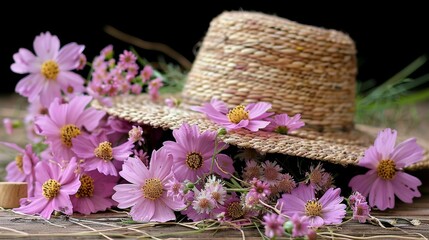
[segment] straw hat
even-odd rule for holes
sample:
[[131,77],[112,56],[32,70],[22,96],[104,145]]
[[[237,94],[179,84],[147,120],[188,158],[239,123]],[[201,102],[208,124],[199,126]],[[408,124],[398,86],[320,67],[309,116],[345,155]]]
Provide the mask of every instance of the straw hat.
[[[230,132],[222,137],[224,142],[244,148],[252,148],[262,153],[278,153],[341,164],[356,164],[368,146],[373,144],[374,136],[356,129],[353,122],[355,107],[356,50],[353,40],[344,33],[301,24],[281,18],[254,12],[224,12],[212,21],[189,75],[181,97],[182,105],[177,108],[168,108],[162,100],[156,103],[152,102],[146,94],[135,96],[122,96],[115,98],[113,106],[104,107],[95,103],[95,107],[102,108],[111,115],[131,121],[152,126],[173,129],[178,128],[184,122],[198,125],[201,130],[216,130],[221,127],[206,118],[203,114],[190,110],[189,106],[200,106],[214,98],[224,101],[231,107],[262,101],[271,103],[273,112],[293,115],[301,112],[305,127],[289,135],[261,131],[253,132],[243,129]],[[424,161],[411,168],[425,168],[429,166],[429,156],[426,150]]]

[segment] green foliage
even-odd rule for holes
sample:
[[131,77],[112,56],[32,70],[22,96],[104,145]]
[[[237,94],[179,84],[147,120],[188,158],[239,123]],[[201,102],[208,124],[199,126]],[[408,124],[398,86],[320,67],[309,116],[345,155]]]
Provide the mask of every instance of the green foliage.
[[360,123],[380,125],[393,125],[399,119],[407,118],[416,123],[420,118],[415,107],[415,104],[429,99],[429,88],[421,89],[418,88],[429,81],[429,73],[415,78],[409,77],[425,64],[427,60],[427,56],[421,56],[411,63],[406,67],[382,84],[376,87],[373,80],[364,81],[358,85],[356,103],[356,122]]

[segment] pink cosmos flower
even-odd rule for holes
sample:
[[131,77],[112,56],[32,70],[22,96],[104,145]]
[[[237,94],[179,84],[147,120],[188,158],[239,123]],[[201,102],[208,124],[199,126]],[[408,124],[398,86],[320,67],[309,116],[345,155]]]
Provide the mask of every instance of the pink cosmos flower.
[[292,232],[292,237],[296,238],[297,237],[302,237],[308,235],[310,229],[307,227],[309,227],[308,218],[305,216],[301,216],[301,218],[298,214],[294,214],[290,219],[293,225]]
[[73,212],[73,206],[70,199],[70,195],[75,194],[78,190],[81,184],[79,180],[79,176],[75,174],[77,168],[76,159],[72,158],[66,167],[62,167],[57,163],[45,161],[40,161],[35,168],[35,182],[36,180],[35,197],[30,197],[27,201],[28,205],[21,205],[21,207],[14,209],[15,211],[27,214],[37,214],[46,219],[50,219],[52,212],[57,211],[62,212],[67,215],[71,215]]
[[3,125],[7,134],[10,135],[14,134],[13,133],[13,124],[11,119],[9,118],[4,118],[3,121]]
[[423,183],[417,178],[402,171],[404,168],[423,159],[423,150],[416,142],[416,138],[411,138],[399,144],[395,148],[395,143],[397,136],[396,130],[392,130],[388,128],[379,132],[378,136],[375,140],[374,145],[366,150],[363,158],[359,161],[358,165],[370,169],[366,174],[353,177],[349,183],[349,185],[354,191],[358,191],[367,198],[369,195],[369,203],[371,207],[375,206],[381,210],[394,207],[395,203],[395,195],[404,202],[411,203],[414,197],[420,197],[421,195],[417,188]]
[[123,53],[119,55],[119,60],[118,64],[122,69],[126,69],[130,67],[133,67],[136,62],[137,58],[131,51],[124,50],[124,52]]
[[294,115],[296,116],[290,117],[286,114],[278,114],[280,115],[275,115],[274,118],[269,118],[270,123],[264,130],[276,132],[282,134],[287,134],[300,128],[304,126],[305,124],[304,122],[300,120],[302,115],[298,114]]
[[210,214],[213,209],[217,207],[217,203],[212,197],[210,193],[205,190],[197,191],[196,189],[195,193],[195,197],[193,203],[192,201],[192,206],[197,213],[199,214],[203,213],[208,214]]
[[[194,182],[205,174],[210,173],[210,169],[213,164],[213,171],[222,175],[222,173],[214,162],[212,165],[212,159],[215,149],[215,144],[216,132],[212,131],[206,131],[201,134],[197,125],[190,125],[185,123],[178,129],[173,130],[173,135],[176,141],[168,141],[164,142],[164,146],[168,152],[170,152],[173,156],[173,168],[174,174],[178,181],[188,180]],[[228,167],[232,165],[232,159],[223,154],[218,154],[217,158],[225,158],[229,159],[221,164]],[[227,145],[222,142],[218,142],[216,151],[219,151],[226,148]]]
[[272,115],[274,113],[266,113],[271,108],[271,104],[263,102],[255,103],[250,104],[246,106],[241,105],[237,106],[232,109],[228,110],[227,104],[217,99],[213,99],[208,103],[204,103],[202,107],[195,106],[190,109],[206,114],[209,119],[222,126],[229,130],[244,128],[254,132],[266,127],[270,122],[265,120],[264,119]]
[[76,155],[84,160],[82,166],[86,171],[90,171],[96,169],[101,173],[108,175],[118,176],[117,170],[115,166],[114,161],[125,161],[132,153],[131,149],[134,147],[133,142],[128,141],[118,146],[114,146],[109,140],[105,134],[102,133],[97,135],[90,135],[86,134],[84,135],[78,136],[72,140],[73,145],[72,150]]
[[217,215],[218,216],[222,216],[222,219],[226,221],[238,220],[243,219],[247,221],[247,219],[256,215],[256,212],[254,212],[250,209],[244,207],[241,201],[237,196],[235,192],[234,192],[230,195],[228,195],[226,200],[224,204],[219,206],[217,209],[214,209],[213,214]]
[[23,96],[28,97],[30,103],[40,97],[40,102],[47,107],[56,98],[61,98],[61,90],[65,93],[84,92],[84,79],[79,75],[71,71],[79,66],[79,57],[85,46],[74,43],[69,43],[60,49],[60,42],[57,36],[51,34],[47,32],[41,34],[34,39],[34,48],[36,56],[28,50],[21,48],[13,57],[15,62],[11,66],[12,72],[23,74],[29,73],[29,75],[22,79],[16,86],[16,91]]
[[154,101],[158,100],[159,96],[159,90],[163,85],[162,79],[158,78],[155,78],[149,82],[148,88],[149,94],[152,100]]
[[276,162],[272,162],[268,160],[261,164],[262,168],[262,174],[260,178],[271,186],[273,186],[279,183],[281,180],[283,176],[281,173],[282,169],[283,170]]
[[272,195],[279,193],[289,193],[296,187],[296,183],[293,178],[290,174],[286,173],[287,174],[282,174],[281,180],[275,185],[270,188]]
[[195,200],[197,193],[198,195],[199,190],[194,189],[194,191],[188,191],[188,192],[184,197],[186,203],[187,201],[189,205],[185,210],[181,211],[181,214],[185,215],[194,222],[203,220],[208,219],[214,219],[215,217],[215,215],[213,211],[209,212],[211,213],[201,212],[197,212],[192,205]]
[[369,216],[370,212],[370,207],[369,207],[367,202],[366,201],[360,202],[362,201],[356,201],[353,208],[353,219],[357,220],[361,223],[364,223],[371,217]]
[[265,201],[267,198],[271,193],[269,184],[265,182],[263,182],[255,178],[250,182],[252,185],[249,191],[249,194],[253,194],[254,196],[260,200]]
[[5,180],[9,182],[27,182],[28,187],[27,192],[27,196],[30,197],[34,196],[34,184],[35,174],[34,169],[35,165],[39,162],[39,159],[32,149],[32,145],[30,144],[26,145],[25,149],[24,149],[13,143],[0,142],[0,144],[15,150],[19,153],[15,158],[15,161],[9,163],[6,167],[7,174]]
[[128,133],[129,137],[128,140],[134,143],[135,142],[140,142],[144,141],[142,137],[143,131],[141,127],[139,126],[132,126],[132,128]]
[[149,169],[138,159],[130,158],[123,164],[123,169],[119,174],[131,184],[121,184],[114,187],[116,193],[112,196],[113,200],[118,201],[118,208],[126,208],[131,207],[130,213],[133,220],[146,222],[153,221],[164,222],[176,219],[174,210],[179,210],[185,207],[184,203],[167,196],[166,185],[169,181],[175,179],[171,170],[173,161],[171,154],[168,154],[162,147],[160,150],[152,152],[150,168]]
[[306,179],[306,183],[309,183],[314,186],[315,189],[319,191],[320,190],[322,190],[323,186],[327,185],[328,181],[330,177],[329,173],[325,172],[325,169],[323,168],[321,163],[319,163],[315,168],[312,164],[310,167],[310,171],[305,173]]
[[285,218],[283,216],[275,214],[276,213],[269,213],[265,215],[264,214],[262,223],[265,227],[265,235],[269,238],[279,237],[283,236],[285,232],[283,226],[285,222]]
[[185,184],[176,180],[177,179],[171,179],[173,180],[169,180],[169,182],[165,184],[167,191],[167,196],[173,198],[174,201],[183,201],[184,196]]
[[85,172],[80,175],[80,179],[81,185],[78,190],[75,194],[71,196],[71,202],[72,202],[74,211],[87,215],[91,213],[95,213],[99,211],[104,211],[112,206],[116,204],[111,198],[114,192],[113,187],[117,184],[118,178],[111,176],[107,176],[96,171],[92,171],[88,172]]
[[227,192],[227,191],[220,179],[218,179],[214,176],[213,175],[209,177],[208,180],[205,185],[205,189],[208,195],[218,204],[224,204],[226,198]]
[[278,200],[278,204],[281,208],[282,213],[291,216],[297,213],[299,217],[306,216],[308,217],[309,225],[312,227],[318,227],[329,224],[340,224],[346,213],[346,205],[341,203],[344,197],[340,197],[340,188],[335,189],[331,188],[327,190],[323,196],[319,199],[315,199],[315,191],[314,186],[301,183],[298,187],[292,190],[291,194],[283,194],[281,199]]
[[69,159],[75,156],[71,148],[73,145],[72,140],[84,132],[84,128],[89,131],[93,130],[97,127],[100,120],[105,114],[104,112],[96,110],[93,108],[89,108],[85,109],[87,105],[91,102],[92,97],[86,96],[76,96],[68,103],[62,104],[58,98],[49,106],[49,115],[41,116],[36,119],[35,123],[40,130],[40,135],[45,136],[47,141],[51,146],[52,151],[54,155],[58,160]]
[[355,203],[358,202],[366,202],[366,198],[361,194],[358,192],[356,191],[352,193],[349,197],[349,206],[353,209],[354,209]]
[[138,95],[139,94],[142,92],[142,86],[138,84],[133,84],[131,87],[131,93]]
[[249,181],[253,179],[254,178],[260,178],[260,175],[261,177],[263,171],[256,161],[252,160],[247,160],[245,161],[246,165],[243,172],[243,177],[245,181]]
[[153,69],[150,65],[146,65],[143,69],[140,74],[142,78],[142,81],[145,82],[149,81],[153,74]]

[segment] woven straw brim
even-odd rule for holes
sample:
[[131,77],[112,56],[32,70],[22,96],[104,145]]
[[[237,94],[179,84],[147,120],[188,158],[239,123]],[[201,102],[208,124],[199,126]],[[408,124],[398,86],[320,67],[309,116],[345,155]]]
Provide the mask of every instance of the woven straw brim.
[[[315,160],[319,160],[344,165],[356,165],[359,159],[363,156],[365,149],[372,144],[376,134],[372,129],[363,127],[359,130],[355,129],[350,132],[335,135],[318,133],[300,129],[293,135],[283,135],[276,133],[262,131],[254,132],[243,129],[232,131],[221,137],[224,142],[243,148],[249,148],[254,149],[262,154],[269,153],[279,153],[287,155],[301,157]],[[194,124],[198,125],[201,131],[209,130],[216,131],[222,127],[203,116],[203,114],[189,110],[187,106],[183,106],[176,108],[171,108],[165,105],[162,100],[156,103],[150,100],[148,94],[137,95],[129,95],[113,98],[113,105],[109,107],[102,106],[96,101],[92,102],[95,108],[104,110],[110,115],[135,123],[149,125],[156,128],[173,129],[179,128],[183,123]],[[426,149],[423,161],[408,167],[408,169],[420,169],[429,168],[429,153]],[[346,138],[353,138],[349,140]]]

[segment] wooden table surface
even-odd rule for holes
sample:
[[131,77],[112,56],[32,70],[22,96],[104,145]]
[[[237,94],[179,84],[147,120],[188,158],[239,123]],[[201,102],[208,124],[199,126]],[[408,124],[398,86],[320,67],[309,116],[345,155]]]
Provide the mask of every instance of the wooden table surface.
[[[155,226],[151,224],[136,224],[126,223],[129,219],[125,213],[110,212],[95,214],[89,216],[75,215],[69,218],[64,216],[53,217],[49,222],[37,217],[16,214],[9,210],[0,209],[0,239],[10,239],[15,237],[37,239],[95,239],[152,238],[163,238],[210,239],[216,238],[229,239],[245,238],[250,239],[262,239],[256,228],[239,230],[233,229],[215,231],[202,228],[197,230],[190,228],[171,224]],[[424,239],[429,238],[429,170],[414,172],[424,183],[420,190],[423,196],[415,200],[414,204],[399,204],[394,210],[382,212],[374,212],[373,215],[380,219],[387,226],[392,222],[394,227],[386,228],[369,224],[361,224],[352,220],[340,226],[331,226],[320,230],[320,238],[337,239],[349,239],[353,236],[360,240],[370,236],[379,236],[374,239]],[[26,103],[21,99],[14,95],[0,97],[0,117],[22,117],[25,113]],[[0,127],[0,141],[11,141],[22,144],[26,142],[23,130],[16,131],[13,136],[6,136]],[[409,133],[429,140],[429,128],[427,122],[424,122]],[[4,175],[2,168],[11,158],[10,153],[0,152],[0,180]],[[427,109],[428,103],[420,111],[426,111],[425,115],[429,114]],[[415,225],[408,223],[412,220],[420,220],[414,221]]]

